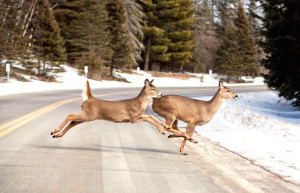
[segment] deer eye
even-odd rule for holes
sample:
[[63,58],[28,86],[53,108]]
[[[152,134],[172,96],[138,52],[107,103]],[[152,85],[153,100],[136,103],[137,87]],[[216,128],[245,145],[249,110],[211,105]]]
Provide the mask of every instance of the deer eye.
[[227,92],[230,92],[228,89]]
[[153,88],[152,90],[155,91],[157,89]]

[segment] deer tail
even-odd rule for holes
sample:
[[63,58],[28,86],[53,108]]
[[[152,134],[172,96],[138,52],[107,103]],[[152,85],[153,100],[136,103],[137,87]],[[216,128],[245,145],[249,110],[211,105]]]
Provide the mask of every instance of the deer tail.
[[83,101],[84,101],[93,97],[91,93],[90,85],[89,84],[88,79],[86,82],[86,85],[83,90],[82,95]]

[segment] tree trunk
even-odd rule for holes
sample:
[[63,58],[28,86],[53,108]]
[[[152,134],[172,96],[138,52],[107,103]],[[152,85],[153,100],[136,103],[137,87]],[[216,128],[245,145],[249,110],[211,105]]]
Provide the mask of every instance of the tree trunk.
[[[23,24],[22,29],[24,28],[23,35],[23,37],[25,37],[29,24],[31,21],[33,14],[34,13],[37,2],[37,0],[33,0],[33,1],[30,7],[31,11],[30,9],[28,13],[25,17],[24,20],[24,26]],[[29,13],[30,11],[30,16],[28,20],[29,21],[26,21]]]
[[182,63],[180,68],[180,72],[183,72],[183,69],[184,63]]
[[150,52],[151,38],[149,38],[147,44],[146,51],[145,56],[146,54],[145,58],[144,71],[148,71],[149,69],[149,62]]

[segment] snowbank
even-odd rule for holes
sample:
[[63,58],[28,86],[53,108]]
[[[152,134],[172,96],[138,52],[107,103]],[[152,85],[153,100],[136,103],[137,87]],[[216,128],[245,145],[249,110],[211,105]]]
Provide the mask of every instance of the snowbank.
[[[243,156],[250,160],[255,164],[259,165],[280,176],[284,179],[300,185],[300,112],[293,108],[290,103],[279,97],[276,92],[269,91],[255,93],[239,94],[239,99],[228,100],[223,104],[212,120],[208,124],[196,127],[196,132],[202,136],[207,138],[234,152]],[[210,100],[211,97],[201,97],[200,100]],[[186,123],[180,122],[180,126],[185,126]]]
[[[89,80],[91,88],[100,88],[123,87],[139,87],[143,86],[145,78],[151,79],[155,79],[154,82],[155,86],[161,87],[184,86],[194,87],[201,86],[218,86],[218,80],[212,76],[205,74],[194,74],[198,77],[185,80],[170,78],[158,77],[154,77],[149,73],[144,72],[140,70],[139,74],[131,74],[121,73],[117,72],[116,74],[128,80],[130,83],[121,82],[115,81],[99,81]],[[84,86],[86,78],[84,76],[78,75],[78,70],[64,65],[66,72],[60,73],[57,74],[59,83],[51,83],[34,80],[30,82],[22,82],[11,79],[6,83],[0,83],[0,95],[7,95],[20,93],[35,92],[54,90],[78,89],[82,89]],[[263,81],[258,78],[256,78],[253,83],[247,85],[264,85]],[[203,75],[203,82],[200,81]]]

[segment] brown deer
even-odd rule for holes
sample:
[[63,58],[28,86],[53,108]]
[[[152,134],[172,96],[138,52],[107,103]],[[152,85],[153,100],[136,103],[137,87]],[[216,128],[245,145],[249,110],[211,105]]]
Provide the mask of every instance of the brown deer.
[[180,152],[185,155],[187,155],[184,151],[184,147],[187,140],[190,140],[191,142],[198,143],[194,139],[190,138],[193,134],[194,130],[197,125],[202,125],[208,123],[212,119],[214,114],[217,112],[221,105],[224,100],[239,97],[227,87],[224,86],[222,80],[219,83],[219,89],[215,95],[210,101],[206,101],[198,100],[176,95],[166,95],[159,98],[153,99],[152,108],[157,114],[165,118],[167,127],[169,127],[174,130],[178,130],[177,124],[179,119],[180,120],[187,123],[186,132],[187,130],[188,137],[181,134],[176,133],[169,136],[169,138],[178,137],[185,137],[180,148]]
[[[116,122],[123,122],[138,123],[144,121],[146,121],[156,126],[159,131],[164,134],[163,130],[157,123],[163,126],[167,126],[163,122],[151,115],[144,115],[144,112],[148,105],[149,99],[162,96],[156,87],[152,84],[153,80],[149,82],[146,78],[143,88],[137,97],[130,99],[119,101],[108,101],[99,99],[92,96],[90,87],[88,81],[86,81],[86,87],[83,91],[83,99],[84,101],[81,106],[82,110],[79,114],[69,114],[67,117],[58,128],[51,132],[54,138],[62,137],[68,130],[77,125],[86,122],[100,119],[105,120]],[[69,122],[69,124],[61,133],[54,135],[53,134],[60,132],[65,126]]]

